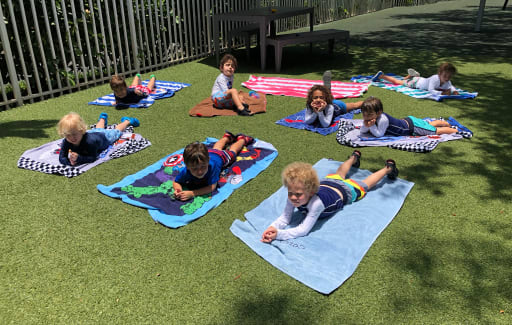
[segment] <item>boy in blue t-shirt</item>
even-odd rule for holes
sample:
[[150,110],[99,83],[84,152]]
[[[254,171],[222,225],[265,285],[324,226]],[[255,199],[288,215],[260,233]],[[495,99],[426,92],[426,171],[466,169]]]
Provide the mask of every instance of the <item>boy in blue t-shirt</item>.
[[[198,142],[191,143],[185,147],[183,157],[186,168],[181,170],[173,183],[176,199],[184,201],[194,198],[194,197],[211,193],[216,189],[222,169],[226,168],[235,161],[237,156],[244,146],[249,145],[255,141],[252,137],[242,134],[234,135],[230,132],[226,131],[222,138],[214,144],[213,149],[208,149],[205,144]],[[229,149],[225,150],[223,149],[229,145]]]

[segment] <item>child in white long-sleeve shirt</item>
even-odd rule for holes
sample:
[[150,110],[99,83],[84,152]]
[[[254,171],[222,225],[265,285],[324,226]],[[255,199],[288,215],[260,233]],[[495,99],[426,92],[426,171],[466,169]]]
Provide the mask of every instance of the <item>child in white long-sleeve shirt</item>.
[[[357,181],[345,178],[352,166],[359,167],[360,163],[361,152],[355,150],[349,158],[341,164],[335,174],[328,175],[320,181],[316,172],[310,164],[299,162],[292,163],[285,168],[282,174],[283,185],[288,189],[288,197],[284,211],[264,232],[261,239],[262,242],[269,243],[275,240],[285,240],[307,235],[313,227],[318,219],[332,216],[346,205],[364,197],[367,191],[372,188],[386,175],[391,179],[396,179],[398,172],[395,161],[391,159],[387,159],[385,167],[372,174],[362,181]],[[298,226],[286,229],[291,221],[295,207],[306,216]]]
[[456,68],[450,63],[442,63],[438,69],[438,73],[427,78],[421,77],[419,73],[413,69],[408,69],[408,75],[402,80],[386,75],[380,70],[372,79],[372,81],[378,81],[379,79],[383,79],[392,83],[406,86],[412,88],[426,90],[435,95],[458,95],[459,93],[450,81],[453,76],[456,72]]

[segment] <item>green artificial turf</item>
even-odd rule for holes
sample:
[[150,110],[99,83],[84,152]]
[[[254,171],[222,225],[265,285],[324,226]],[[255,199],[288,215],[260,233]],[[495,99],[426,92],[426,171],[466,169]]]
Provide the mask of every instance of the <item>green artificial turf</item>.
[[[403,73],[412,66],[426,75],[435,73],[438,65],[446,60],[455,64],[459,72],[452,80],[457,87],[479,92],[477,99],[439,102],[416,99],[372,86],[363,97],[375,96],[382,99],[385,111],[395,116],[452,116],[475,132],[473,138],[442,143],[430,154],[419,154],[384,148],[363,148],[362,169],[377,170],[388,157],[397,161],[401,177],[415,183],[400,212],[372,246],[351,278],[329,296],[321,295],[271,266],[230,233],[229,226],[280,187],[280,172],[286,164],[298,160],[314,163],[324,157],[344,161],[354,148],[338,145],[334,134],[326,136],[276,125],[275,121],[305,107],[304,98],[267,96],[267,113],[251,117],[190,118],[187,111],[210,94],[212,83],[219,72],[212,57],[155,71],[158,79],[192,83],[191,87],[178,91],[173,98],[158,101],[148,109],[121,110],[86,105],[90,101],[111,91],[106,84],[0,113],[0,207],[3,215],[0,225],[0,324],[54,323],[257,324],[500,323],[512,323],[512,181],[512,145],[510,93],[512,86],[511,42],[511,10],[501,11],[502,1],[488,0],[481,33],[472,32],[477,2],[459,0],[418,7],[390,9],[327,25],[353,30],[349,57],[341,46],[330,57],[322,44],[315,46],[311,57],[306,46],[285,48],[281,77],[320,79],[324,70],[332,69],[335,80],[348,81],[352,75],[385,72]],[[217,208],[183,228],[169,229],[154,223],[145,209],[137,208],[98,193],[96,184],[110,185],[192,142],[222,135],[224,131],[243,132],[272,143],[280,154],[269,168],[241,188]],[[102,164],[72,179],[16,168],[16,162],[24,151],[59,138],[54,125],[69,111],[79,112],[87,122],[94,123],[101,111],[108,111],[111,123],[125,116],[136,116],[142,122],[137,131],[152,142],[152,146],[138,153]],[[259,72],[259,62],[246,62],[244,50],[236,53],[240,66],[235,77],[235,88],[252,74],[271,76],[273,72]]]

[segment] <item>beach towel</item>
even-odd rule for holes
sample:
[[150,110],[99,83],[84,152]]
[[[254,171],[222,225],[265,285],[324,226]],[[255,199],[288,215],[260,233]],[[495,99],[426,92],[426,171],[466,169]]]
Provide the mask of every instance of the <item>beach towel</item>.
[[[236,111],[229,109],[220,109],[213,106],[213,103],[210,97],[208,97],[192,108],[189,112],[189,116],[202,117],[210,117],[222,115],[224,116],[237,115]],[[239,91],[239,95],[249,106],[249,110],[255,114],[262,113],[266,113],[266,95],[262,93],[257,93],[253,92],[247,93],[248,92]]]
[[[395,149],[412,152],[430,152],[436,148],[439,143],[452,140],[456,140],[464,138],[472,138],[473,132],[452,117],[445,121],[457,127],[459,131],[453,134],[434,135],[422,136],[392,136],[374,137],[369,134],[365,134],[365,136],[361,136],[360,132],[360,128],[363,124],[363,119],[340,119],[338,129],[336,136],[337,141],[341,144],[353,147],[374,146],[386,146]],[[433,118],[423,118],[428,121],[436,120]]]
[[[103,96],[95,100],[88,103],[89,105],[112,106],[119,108],[147,108],[153,104],[155,100],[160,99],[171,97],[175,94],[174,93],[186,87],[190,87],[190,84],[177,82],[168,81],[164,81],[156,80],[155,85],[156,89],[148,96],[137,103],[129,104],[116,104],[115,98],[113,93]],[[142,81],[143,86],[147,86],[149,80]]]
[[[373,76],[369,76],[357,75],[359,76],[352,77],[351,81],[358,83],[365,83],[371,82],[371,85],[382,88],[391,90],[407,95],[411,97],[423,99],[429,99],[437,101],[441,101],[444,99],[469,99],[474,98],[479,94],[476,92],[470,92],[456,88],[460,95],[436,95],[431,93],[426,90],[416,89],[407,87],[402,85],[398,85],[382,80],[376,82],[371,80]],[[394,77],[403,81],[403,77],[396,75],[392,73],[386,73],[386,75]]]
[[[248,81],[241,83],[245,87],[265,94],[280,95],[306,98],[309,89],[316,84],[323,84],[323,80],[316,80],[294,79],[275,77],[259,77],[251,75]],[[369,82],[365,83],[331,81],[331,90],[332,94],[335,99],[346,98],[361,97],[367,90],[370,84]]]
[[[59,160],[59,155],[63,139],[56,140],[36,148],[25,151],[19,159],[17,164],[19,168],[27,169],[41,172],[49,174],[56,174],[63,175],[67,177],[72,177],[77,176],[94,167],[111,159],[122,157],[139,151],[151,145],[150,142],[139,134],[133,132],[133,126],[128,126],[120,138],[101,153],[96,161],[76,166],[72,166],[62,165]],[[115,128],[116,124],[107,126],[107,130]],[[94,124],[91,128],[95,128]]]
[[338,121],[342,118],[349,119],[353,119],[353,115],[361,112],[360,109],[349,112],[339,116],[335,117],[332,123],[329,127],[322,127],[318,121],[316,124],[307,124],[304,122],[306,109],[288,116],[275,122],[277,124],[293,128],[306,130],[318,133],[323,135],[327,135],[337,131],[338,129]]
[[[153,220],[171,228],[181,227],[202,216],[220,204],[230,196],[234,190],[240,187],[268,167],[277,156],[277,150],[269,143],[257,139],[254,143],[243,149],[234,163],[222,172],[217,188],[213,193],[195,197],[191,200],[182,202],[174,199],[173,181],[182,168],[186,168],[183,161],[183,149],[178,150],[135,174],[127,176],[119,182],[110,186],[98,185],[97,189],[102,193],[113,198],[120,198],[123,202],[147,209]],[[210,148],[218,139],[208,137],[204,143]]]
[[[393,181],[386,177],[360,201],[355,202],[344,207],[332,217],[318,220],[310,233],[306,236],[284,241],[276,240],[269,244],[260,241],[263,232],[283,211],[287,198],[287,189],[282,187],[254,209],[245,214],[246,221],[235,220],[230,228],[231,232],[264,259],[278,269],[311,288],[324,294],[329,294],[337,288],[351,276],[366,253],[379,235],[393,219],[400,209],[406,197],[414,184],[399,178]],[[326,159],[322,159],[314,165],[320,178],[337,171],[340,162]],[[348,176],[357,180],[362,180],[372,173],[366,170],[352,168]],[[303,218],[300,212],[296,211],[293,217],[291,225],[297,225]]]

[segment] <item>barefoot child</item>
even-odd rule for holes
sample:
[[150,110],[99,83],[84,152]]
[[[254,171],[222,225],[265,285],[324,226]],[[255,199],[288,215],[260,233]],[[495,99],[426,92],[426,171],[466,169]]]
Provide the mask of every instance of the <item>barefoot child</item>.
[[[332,216],[346,205],[363,198],[368,190],[372,188],[385,176],[394,180],[398,175],[398,170],[394,161],[388,158],[385,167],[372,174],[362,181],[357,181],[345,178],[352,165],[358,169],[362,152],[355,150],[349,158],[341,164],[335,174],[328,175],[320,181],[316,172],[310,164],[299,162],[292,163],[285,168],[282,174],[283,185],[288,189],[288,197],[284,211],[281,216],[277,219],[266,229],[262,235],[261,241],[267,243],[277,240],[285,240],[307,235],[313,227],[318,219]],[[291,220],[296,207],[305,217],[298,226],[286,229]]]
[[[183,153],[183,157],[186,168],[181,170],[173,183],[173,187],[175,191],[175,198],[179,200],[184,201],[194,198],[196,196],[208,194],[212,192],[216,189],[221,171],[235,161],[237,156],[244,146],[251,144],[255,140],[251,137],[243,134],[234,135],[227,131],[222,138],[214,144],[213,149],[208,149],[205,144],[198,142],[192,143],[186,146]],[[224,149],[229,145],[229,149]]]
[[364,101],[361,108],[363,116],[363,125],[360,130],[361,134],[370,133],[376,137],[381,137],[385,135],[398,136],[415,136],[436,135],[458,133],[458,129],[452,128],[448,122],[441,120],[435,120],[430,122],[411,116],[401,119],[394,118],[388,114],[383,112],[383,107],[382,103],[378,98],[370,97]]
[[402,81],[393,77],[384,75],[382,71],[379,71],[372,79],[372,81],[378,81],[380,78],[393,83],[406,86],[412,88],[426,90],[435,95],[458,95],[459,93],[451,83],[451,79],[456,72],[456,68],[450,63],[442,63],[438,69],[438,73],[428,78],[420,77],[419,73],[413,69],[408,69],[408,74]]
[[57,127],[59,135],[65,138],[62,142],[59,156],[59,160],[62,164],[74,166],[95,161],[101,152],[107,148],[121,137],[123,131],[130,125],[136,127],[140,125],[139,120],[132,117],[123,117],[120,124],[117,125],[115,129],[106,129],[108,116],[106,113],[101,113],[95,128],[88,131],[85,123],[79,114],[73,112],[64,116],[59,122]]

